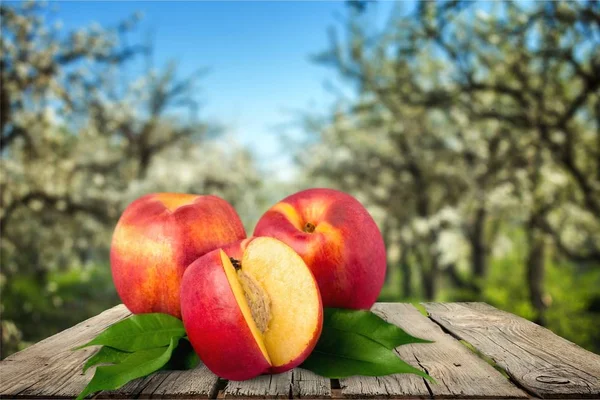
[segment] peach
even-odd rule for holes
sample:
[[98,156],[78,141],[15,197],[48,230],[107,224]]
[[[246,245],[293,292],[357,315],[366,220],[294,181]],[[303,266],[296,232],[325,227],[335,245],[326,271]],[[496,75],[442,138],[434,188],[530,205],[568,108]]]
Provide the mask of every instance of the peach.
[[185,271],[181,287],[181,306],[183,323],[192,346],[206,366],[218,376],[232,380],[246,380],[265,373],[280,373],[291,369],[302,363],[314,348],[321,333],[323,319],[322,304],[316,281],[302,259],[288,246],[274,238],[254,238],[237,244],[232,254],[242,255],[240,259],[233,258],[221,249],[213,251],[195,261]]
[[386,252],[382,236],[374,220],[360,202],[348,194],[330,189],[310,189],[299,192],[284,199],[266,212],[259,221],[254,232],[254,236],[267,236],[277,238],[292,247],[302,258],[313,273],[319,285],[324,306],[357,309],[369,309],[375,302],[384,283],[386,268]]
[[116,226],[112,240],[110,256],[112,276],[117,291],[122,301],[133,314],[157,312],[167,313],[180,318],[180,284],[184,271],[188,265],[199,257],[215,249],[246,237],[245,230],[239,217],[231,205],[219,197],[210,195],[205,196],[174,193],[157,193],[144,196],[134,201],[125,209]]

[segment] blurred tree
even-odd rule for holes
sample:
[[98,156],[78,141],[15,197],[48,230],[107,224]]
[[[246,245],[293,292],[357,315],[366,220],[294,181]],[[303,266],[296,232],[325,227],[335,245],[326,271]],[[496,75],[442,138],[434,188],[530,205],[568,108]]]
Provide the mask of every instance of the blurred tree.
[[402,16],[396,9],[383,31],[378,31],[366,7],[350,7],[342,40],[332,31],[330,49],[316,58],[318,62],[331,66],[355,88],[356,97],[342,100],[331,118],[310,121],[306,128],[319,139],[311,151],[313,158],[299,158],[310,176],[326,178],[329,183],[362,196],[380,222],[389,249],[390,266],[399,263],[403,272],[403,294],[410,298],[412,274],[419,273],[423,298],[435,299],[440,283],[447,282],[455,288],[454,299],[484,299],[491,257],[516,244],[509,234],[515,225],[524,231],[527,250],[521,260],[534,320],[545,324],[545,311],[552,300],[544,287],[547,260],[571,260],[581,272],[600,266],[600,98],[600,45],[600,7],[598,2],[486,3],[446,1],[418,3],[414,10]]
[[[198,74],[182,79],[177,76],[174,63],[161,72],[151,68],[151,50],[150,46],[128,45],[126,37],[136,24],[137,16],[110,29],[94,26],[63,35],[57,26],[49,26],[46,7],[38,3],[24,3],[16,5],[1,5],[0,13],[2,19],[0,103],[1,109],[1,226],[2,357],[16,349],[20,333],[25,341],[38,340],[118,302],[111,283],[107,257],[111,231],[122,209],[139,195],[154,191],[176,191],[219,194],[231,202],[248,218],[253,217],[260,199],[259,188],[260,178],[250,154],[235,144],[215,141],[219,127],[198,120],[198,106],[194,100],[194,84]],[[147,74],[130,82],[126,68],[130,65],[143,65],[142,55],[147,58]]]

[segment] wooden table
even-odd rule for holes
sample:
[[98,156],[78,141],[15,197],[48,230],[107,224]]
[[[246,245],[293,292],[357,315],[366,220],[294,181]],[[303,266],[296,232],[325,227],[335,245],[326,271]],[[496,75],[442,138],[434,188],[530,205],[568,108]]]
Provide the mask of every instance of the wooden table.
[[[531,322],[483,303],[423,303],[430,315],[426,317],[410,304],[378,303],[372,308],[376,313],[414,335],[434,340],[435,344],[415,344],[398,347],[397,352],[403,359],[433,376],[439,382],[433,385],[416,376],[403,374],[380,377],[354,377],[337,380],[323,378],[300,368],[278,375],[267,375],[244,382],[227,381],[219,378],[202,365],[191,371],[162,371],[145,378],[130,382],[119,390],[97,393],[96,398],[232,398],[247,397],[270,398],[486,398],[600,398],[600,356],[593,354]],[[91,348],[75,351],[69,350],[86,342],[111,324],[128,316],[127,308],[119,305],[36,344],[0,362],[0,397],[5,398],[73,398],[82,390],[93,374],[92,368],[86,375],[81,374],[82,365],[97,349]]]

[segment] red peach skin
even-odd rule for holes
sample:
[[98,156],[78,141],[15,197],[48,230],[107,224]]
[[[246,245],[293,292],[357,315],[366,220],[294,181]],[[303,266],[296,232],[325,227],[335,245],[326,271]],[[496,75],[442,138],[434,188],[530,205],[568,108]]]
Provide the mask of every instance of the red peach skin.
[[363,206],[353,197],[340,191],[329,189],[309,189],[287,197],[267,211],[260,219],[254,231],[254,236],[267,236],[277,238],[292,247],[303,259],[314,275],[318,283],[324,307],[334,307],[358,309],[369,309],[375,302],[379,295],[384,282],[386,269],[386,253],[383,238],[374,220]]
[[186,267],[199,257],[210,251],[246,237],[241,220],[231,205],[217,196],[205,196],[171,193],[157,193],[144,196],[131,203],[125,210],[117,224],[113,236],[110,257],[113,280],[120,298],[130,311],[135,314],[156,312],[167,313],[180,318],[180,282]]

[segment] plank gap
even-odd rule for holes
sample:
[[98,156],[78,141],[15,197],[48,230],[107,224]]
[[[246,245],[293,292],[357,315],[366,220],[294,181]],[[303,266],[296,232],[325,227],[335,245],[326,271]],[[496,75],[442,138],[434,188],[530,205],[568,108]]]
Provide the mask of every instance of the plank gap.
[[[149,380],[142,386],[139,389],[136,394],[136,398],[151,398],[154,394],[160,384],[165,381],[168,377],[170,372],[168,373],[162,374],[156,378],[155,379],[159,381],[158,386],[156,383],[158,382],[153,382],[153,380]],[[153,391],[145,396],[143,393],[151,384],[155,387]]]
[[292,398],[302,398],[319,399],[332,398],[331,380],[304,369],[300,368],[294,368],[292,376]]
[[[24,398],[28,398],[26,393],[27,393],[28,390],[33,387],[39,382],[36,381],[34,382],[33,382],[28,386],[24,387],[21,389],[15,394],[14,393],[14,397]],[[1,399],[10,398],[10,396],[6,396],[6,398],[4,395],[0,396]],[[22,393],[26,392],[25,393],[25,394]]]
[[445,326],[439,323],[428,314],[427,314],[429,319],[436,324],[441,328],[443,332],[453,337],[474,354],[489,364],[502,374],[506,379],[511,380],[511,376],[505,369],[498,365],[492,357],[488,356],[480,351],[474,346],[470,343],[446,328]]
[[[439,326],[443,331],[457,340],[470,351],[478,357],[484,361],[492,366],[495,370],[499,372],[508,380],[514,385],[525,392],[531,397],[535,399],[539,399],[538,395],[519,383],[519,381],[513,378],[511,374],[506,370],[497,364],[495,360],[491,357],[483,353],[470,343],[465,340],[461,338],[453,332],[449,330],[443,325],[438,323],[435,319],[431,318],[431,314],[427,313],[429,319]],[[429,388],[429,384],[426,381],[427,388]],[[429,373],[426,369],[425,372]]]
[[223,398],[224,396],[223,392],[227,385],[228,381],[228,380],[219,377],[215,386],[209,397],[212,399]]
[[[422,378],[425,385],[428,391],[431,398],[435,397],[428,381],[424,378]],[[419,366],[429,375],[429,372],[427,368],[421,363],[416,354],[414,354],[414,358],[415,358]]]
[[486,355],[477,349],[470,343],[465,340],[458,340],[464,345],[469,348],[472,348],[474,353],[485,360],[488,359],[492,361],[495,368],[503,373],[511,383],[520,388],[525,392],[531,397],[536,399],[543,398],[523,384],[507,370],[496,363],[493,358]]
[[[431,314],[427,313],[429,319],[440,327],[444,332],[453,337],[475,355],[486,362],[503,375],[506,379],[526,393],[532,398],[537,399],[541,398],[536,393],[530,390],[513,377],[507,370],[498,365],[492,357],[488,356],[480,351],[470,343],[446,328],[446,327],[431,317]],[[429,390],[430,389],[429,384],[425,382]]]

